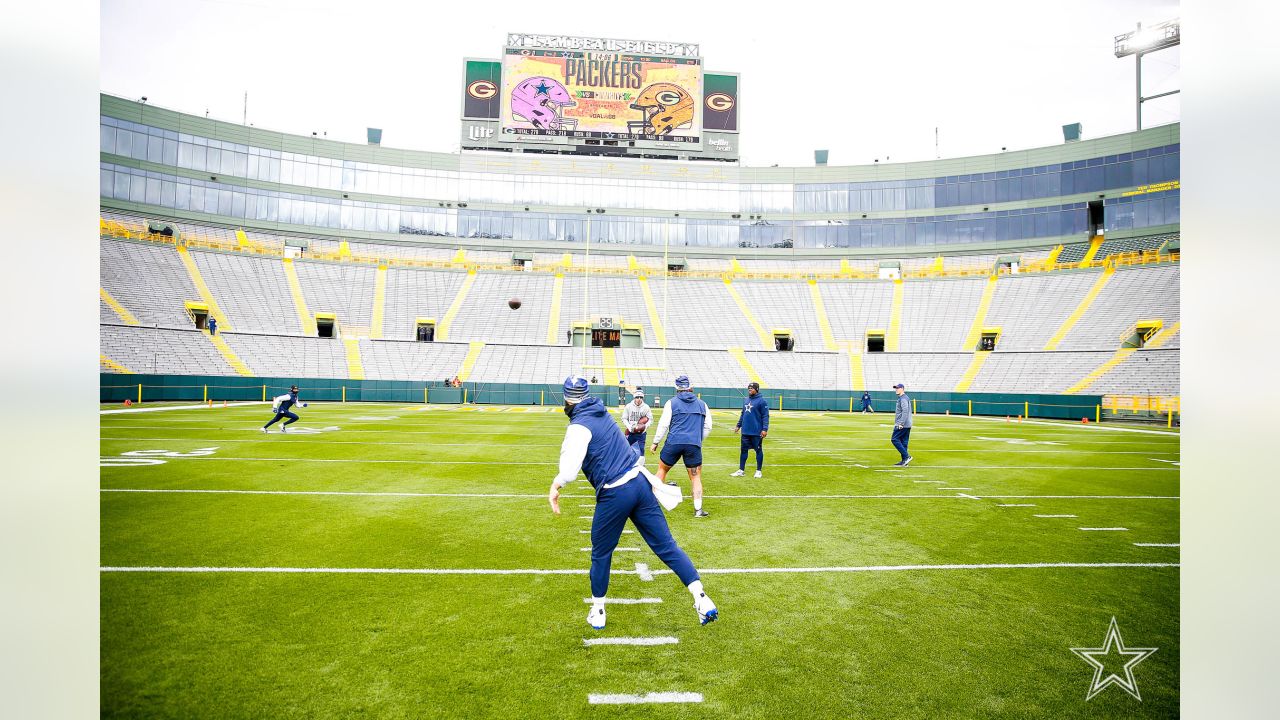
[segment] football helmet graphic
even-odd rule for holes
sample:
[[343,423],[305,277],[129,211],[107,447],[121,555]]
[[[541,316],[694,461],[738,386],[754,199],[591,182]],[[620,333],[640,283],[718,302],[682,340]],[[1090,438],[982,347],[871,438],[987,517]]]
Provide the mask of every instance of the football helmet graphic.
[[569,92],[561,82],[544,76],[536,76],[522,80],[511,93],[511,107],[513,115],[528,122],[538,129],[563,130],[575,129],[577,123],[576,119],[562,117],[563,109],[577,104],[571,97]]
[[652,84],[642,90],[629,108],[643,111],[644,121],[628,121],[628,132],[660,135],[667,135],[677,128],[691,124],[694,116],[695,106],[694,99],[681,87],[672,83],[661,82]]

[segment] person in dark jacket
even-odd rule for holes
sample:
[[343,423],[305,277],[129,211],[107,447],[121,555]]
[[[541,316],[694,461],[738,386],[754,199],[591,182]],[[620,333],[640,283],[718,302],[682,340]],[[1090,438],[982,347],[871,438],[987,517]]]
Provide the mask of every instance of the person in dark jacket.
[[[621,431],[601,400],[589,394],[589,383],[581,376],[570,376],[563,384],[564,411],[571,420],[560,449],[559,472],[551,484],[548,497],[553,513],[560,514],[560,489],[582,472],[596,494],[596,507],[592,518],[590,580],[592,599],[588,620],[593,629],[603,629],[606,623],[605,598],[609,586],[611,559],[626,523],[630,520],[654,553],[665,563],[687,588],[693,597],[699,621],[704,625],[717,619],[719,610],[706,594],[695,566],[672,536],[662,508],[674,508],[679,501],[679,491],[667,488],[644,469],[643,460],[627,443]],[[670,490],[676,497],[665,502],[658,498],[658,492]]]
[[734,433],[741,433],[740,442],[740,456],[739,469],[730,476],[735,477],[745,476],[745,465],[750,451],[755,450],[757,467],[754,477],[761,478],[764,460],[763,439],[767,436],[769,427],[769,407],[767,402],[759,393],[759,382],[752,382],[747,385],[748,395]]
[[871,402],[871,397],[868,391],[864,391],[861,400],[863,413],[874,413]]
[[307,403],[300,401],[298,395],[298,386],[293,385],[288,393],[273,398],[273,411],[276,416],[260,429],[263,433],[267,433],[270,426],[281,419],[288,418],[281,426],[280,431],[283,433],[287,432],[287,426],[297,421],[300,416],[290,411],[293,406],[307,407]]
[[681,375],[675,381],[676,396],[665,403],[652,448],[654,452],[666,436],[666,441],[659,459],[659,478],[665,482],[667,474],[677,461],[683,459],[691,481],[695,513],[694,517],[700,518],[710,516],[702,507],[703,487],[701,479],[702,443],[712,430],[712,418],[707,405],[693,393],[691,383],[687,376]]

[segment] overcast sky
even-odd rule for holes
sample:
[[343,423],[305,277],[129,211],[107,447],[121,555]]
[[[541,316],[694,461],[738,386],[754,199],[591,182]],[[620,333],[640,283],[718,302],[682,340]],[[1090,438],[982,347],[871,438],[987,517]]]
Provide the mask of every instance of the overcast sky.
[[[1082,122],[1086,139],[1134,130],[1135,59],[1113,57],[1114,35],[1178,16],[1178,4],[1163,0],[1117,0],[853,3],[770,2],[679,3],[648,6],[644,3],[420,2],[305,0],[102,0],[101,90],[189,113],[240,123],[248,91],[247,121],[259,127],[300,134],[327,132],[330,139],[364,143],[366,126],[384,128],[384,146],[451,152],[458,151],[462,57],[499,57],[507,31],[700,42],[705,69],[740,72],[741,155],[744,165],[812,165],[812,149],[827,148],[835,165],[923,160],[935,157],[935,126],[942,158],[1060,144],[1062,124]],[[1144,95],[1179,88],[1180,51],[1176,47],[1144,59]],[[1179,96],[1146,103],[1144,127],[1179,121]]]

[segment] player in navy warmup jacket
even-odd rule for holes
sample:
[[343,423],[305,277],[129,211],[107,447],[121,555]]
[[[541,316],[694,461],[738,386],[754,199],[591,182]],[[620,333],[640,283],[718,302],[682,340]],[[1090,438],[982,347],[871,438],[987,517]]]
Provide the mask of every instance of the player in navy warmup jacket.
[[605,628],[605,597],[608,589],[612,556],[627,520],[631,521],[650,548],[677,575],[693,596],[700,621],[704,625],[717,619],[719,611],[703,590],[698,573],[689,558],[672,537],[661,505],[655,494],[655,486],[664,487],[644,469],[642,458],[626,441],[621,430],[599,398],[589,395],[589,384],[585,378],[574,376],[566,379],[564,385],[564,410],[570,421],[561,447],[558,473],[550,486],[549,501],[553,512],[559,514],[560,489],[582,471],[595,492],[596,508],[592,518],[590,579],[593,604],[587,620],[596,630]]
[[745,465],[750,451],[755,450],[757,467],[754,477],[761,478],[764,460],[763,439],[768,435],[769,425],[769,408],[767,402],[759,393],[759,382],[751,382],[748,386],[748,395],[734,433],[741,432],[739,469],[730,476],[739,477],[745,475]]

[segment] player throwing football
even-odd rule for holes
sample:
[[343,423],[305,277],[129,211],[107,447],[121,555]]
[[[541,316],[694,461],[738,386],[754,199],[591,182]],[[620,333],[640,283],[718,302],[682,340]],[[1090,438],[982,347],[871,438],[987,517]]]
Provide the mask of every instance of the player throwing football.
[[600,399],[589,394],[589,385],[585,377],[571,376],[565,380],[563,387],[564,411],[570,421],[560,451],[559,472],[551,484],[548,497],[553,513],[559,514],[560,489],[575,478],[580,469],[596,493],[596,508],[592,517],[590,578],[592,606],[587,620],[594,629],[605,628],[605,598],[609,584],[612,555],[627,521],[631,521],[650,548],[675,574],[691,593],[699,620],[704,625],[718,618],[718,609],[706,594],[693,563],[672,537],[662,507],[673,509],[679,502],[679,491],[664,486],[644,468],[642,459],[625,441],[621,431]]

